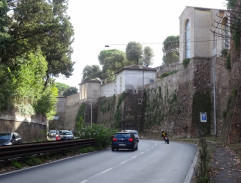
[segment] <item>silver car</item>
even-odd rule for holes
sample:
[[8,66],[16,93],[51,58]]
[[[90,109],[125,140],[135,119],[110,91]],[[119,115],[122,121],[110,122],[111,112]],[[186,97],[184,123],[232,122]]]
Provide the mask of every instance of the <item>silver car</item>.
[[74,139],[74,135],[73,135],[72,131],[66,130],[61,130],[59,133],[60,139],[63,140],[73,140]]

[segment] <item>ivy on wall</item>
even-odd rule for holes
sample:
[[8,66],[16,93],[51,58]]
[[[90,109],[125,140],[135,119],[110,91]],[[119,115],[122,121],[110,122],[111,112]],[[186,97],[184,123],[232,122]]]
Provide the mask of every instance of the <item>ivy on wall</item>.
[[114,110],[116,97],[115,94],[113,97],[109,98],[105,98],[101,99],[99,104],[100,112],[105,113],[106,113],[110,112]]
[[114,114],[115,128],[121,128],[122,120],[122,114],[121,105],[127,95],[127,93],[123,92],[119,98],[118,99],[117,107],[115,112]]
[[149,129],[154,126],[159,126],[169,117],[174,115],[178,112],[177,108],[178,94],[176,89],[173,93],[169,94],[168,88],[165,92],[166,97],[162,97],[162,89],[160,86],[157,88],[150,89],[146,91],[145,100],[146,101],[145,106],[145,116],[144,129]]
[[81,134],[83,126],[84,126],[84,117],[86,105],[86,103],[82,103],[78,110],[75,121],[75,131],[80,134]]
[[227,120],[227,119],[231,118],[233,113],[233,109],[232,106],[234,105],[235,101],[238,91],[239,90],[235,89],[231,92],[231,94],[228,99],[226,108],[223,112],[224,126],[226,126]]
[[187,67],[190,61],[190,58],[186,58],[184,59],[182,65],[183,63],[184,68],[188,68]]
[[165,77],[169,76],[178,72],[178,70],[176,70],[172,71],[163,73],[160,77],[160,79]]

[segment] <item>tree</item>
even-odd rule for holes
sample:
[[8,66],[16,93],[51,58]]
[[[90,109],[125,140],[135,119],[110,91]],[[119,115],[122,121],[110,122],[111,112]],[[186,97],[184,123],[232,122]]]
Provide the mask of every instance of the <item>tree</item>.
[[142,58],[142,45],[140,43],[136,42],[130,42],[127,44],[126,51],[126,58],[133,64],[139,65]]
[[147,67],[152,64],[151,60],[152,60],[153,55],[154,56],[152,49],[148,46],[144,48],[143,56],[143,60],[142,61],[143,65],[147,66]]
[[82,81],[84,81],[96,78],[100,78],[101,76],[101,71],[99,66],[97,65],[91,65],[93,66],[86,65],[84,69],[83,70],[83,76]]
[[68,77],[72,74],[74,64],[71,60],[72,47],[70,46],[73,41],[73,28],[66,13],[67,7],[67,0],[54,0],[50,1],[42,0],[19,0],[17,1],[9,0],[9,8],[14,9],[13,14],[8,17],[9,21],[8,28],[8,33],[11,38],[11,42],[5,42],[5,46],[9,49],[3,50],[2,57],[2,61],[9,66],[14,66],[17,64],[15,59],[17,56],[21,56],[28,52],[34,51],[40,48],[48,63],[48,68],[46,74],[46,78],[45,87],[51,76],[55,76],[57,77],[60,73]]
[[79,91],[78,90],[76,87],[71,87],[67,89],[66,89],[63,94],[63,96],[67,97],[68,96],[75,94]]
[[101,77],[100,77],[103,81],[104,83],[108,83],[113,81],[115,79],[114,74],[116,72],[122,68],[127,65],[130,65],[130,62],[127,61],[125,57],[125,53],[122,51],[115,49],[111,49],[113,50],[102,50],[99,55],[98,57],[100,65],[102,65]]
[[69,88],[70,88],[70,86],[66,84],[57,82],[55,82],[55,84],[58,89],[58,94],[59,96],[63,96],[64,91]]
[[163,49],[162,49],[164,54],[163,56],[163,60],[165,64],[177,63],[179,60],[179,36],[169,36],[164,40],[163,45]]

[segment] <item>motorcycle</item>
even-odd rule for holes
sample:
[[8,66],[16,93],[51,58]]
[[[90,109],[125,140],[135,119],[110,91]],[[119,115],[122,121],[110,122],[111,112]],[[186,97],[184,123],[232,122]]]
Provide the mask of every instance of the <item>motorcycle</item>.
[[169,144],[169,140],[167,136],[164,136],[165,143]]

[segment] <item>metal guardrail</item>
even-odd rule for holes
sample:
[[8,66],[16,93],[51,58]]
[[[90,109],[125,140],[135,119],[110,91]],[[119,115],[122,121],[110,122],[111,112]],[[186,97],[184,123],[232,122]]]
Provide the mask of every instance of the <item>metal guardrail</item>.
[[83,139],[73,140],[59,141],[45,142],[31,143],[16,145],[8,146],[4,146],[0,147],[0,160],[5,160],[15,158],[22,157],[30,155],[39,154],[55,151],[77,148],[92,146],[94,143],[94,139],[92,138],[90,139]]

